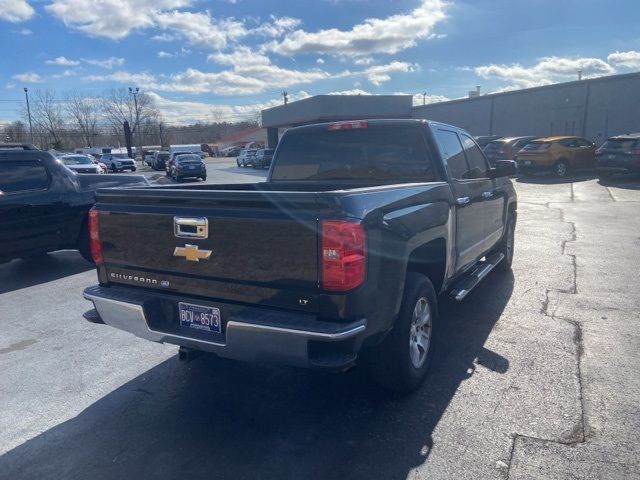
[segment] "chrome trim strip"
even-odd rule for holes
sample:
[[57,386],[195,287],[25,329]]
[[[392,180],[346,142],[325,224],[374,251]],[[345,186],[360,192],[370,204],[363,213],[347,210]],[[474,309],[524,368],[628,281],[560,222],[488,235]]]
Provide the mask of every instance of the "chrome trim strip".
[[266,331],[296,335],[314,338],[320,338],[328,340],[341,340],[345,338],[348,338],[366,329],[366,325],[364,323],[343,331],[335,333],[330,333],[316,332],[305,330],[293,329],[282,327],[275,327],[266,325],[252,324],[242,322],[230,321],[227,324],[227,331],[231,326],[238,330],[243,330]]

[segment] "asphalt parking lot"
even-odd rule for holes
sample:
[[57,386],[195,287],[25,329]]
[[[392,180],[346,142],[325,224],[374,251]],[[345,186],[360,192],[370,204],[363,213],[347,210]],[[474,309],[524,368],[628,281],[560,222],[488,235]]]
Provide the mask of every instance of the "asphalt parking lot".
[[[0,266],[0,476],[13,479],[228,478],[370,478],[393,479],[416,478],[640,478],[640,459],[637,437],[640,426],[640,296],[636,292],[640,276],[640,178],[615,178],[605,184],[588,175],[563,183],[543,177],[515,180],[520,202],[513,274],[492,273],[463,303],[443,301],[436,358],[426,385],[410,398],[387,396],[371,386],[361,368],[341,375],[231,362],[202,356],[187,364],[177,362],[177,347],[150,343],[109,327],[87,323],[81,316],[91,305],[82,299],[81,290],[97,281],[93,269],[75,252],[57,252],[40,262],[17,260]],[[209,159],[207,183],[259,181],[267,172],[237,168],[234,161]],[[162,172],[142,171],[151,181],[164,183]]]

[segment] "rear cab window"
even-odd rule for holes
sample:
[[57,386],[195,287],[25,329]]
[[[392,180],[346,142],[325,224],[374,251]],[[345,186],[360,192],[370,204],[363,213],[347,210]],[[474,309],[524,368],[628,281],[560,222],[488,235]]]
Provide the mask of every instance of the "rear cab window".
[[8,194],[21,192],[43,190],[47,188],[49,184],[49,176],[46,169],[40,160],[32,159],[34,160],[22,160],[0,161],[0,191],[4,194]]
[[315,127],[288,131],[278,147],[271,176],[271,181],[300,181],[298,180],[392,183],[431,182],[436,180],[434,164],[423,136],[420,124],[408,124],[374,123],[368,122],[358,128],[348,129],[330,129],[329,124]]

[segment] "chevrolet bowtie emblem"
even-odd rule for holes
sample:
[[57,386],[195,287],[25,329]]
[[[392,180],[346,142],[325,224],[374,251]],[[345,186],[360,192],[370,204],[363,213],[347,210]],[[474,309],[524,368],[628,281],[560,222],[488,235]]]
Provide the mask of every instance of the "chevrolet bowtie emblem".
[[186,244],[184,247],[176,247],[174,251],[173,256],[178,257],[184,257],[188,261],[198,262],[202,259],[203,260],[208,260],[212,254],[212,250],[199,250],[197,245]]

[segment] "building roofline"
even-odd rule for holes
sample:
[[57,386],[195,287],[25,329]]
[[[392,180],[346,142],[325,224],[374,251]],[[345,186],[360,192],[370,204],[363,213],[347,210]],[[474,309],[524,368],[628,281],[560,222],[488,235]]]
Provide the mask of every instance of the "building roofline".
[[467,102],[481,101],[485,99],[514,95],[548,89],[561,88],[568,86],[594,83],[616,79],[640,77],[640,72],[627,73],[584,79],[539,86],[502,92],[490,93],[475,97],[466,97],[423,105],[419,105],[413,106],[414,110],[428,109],[431,105],[446,105]]

